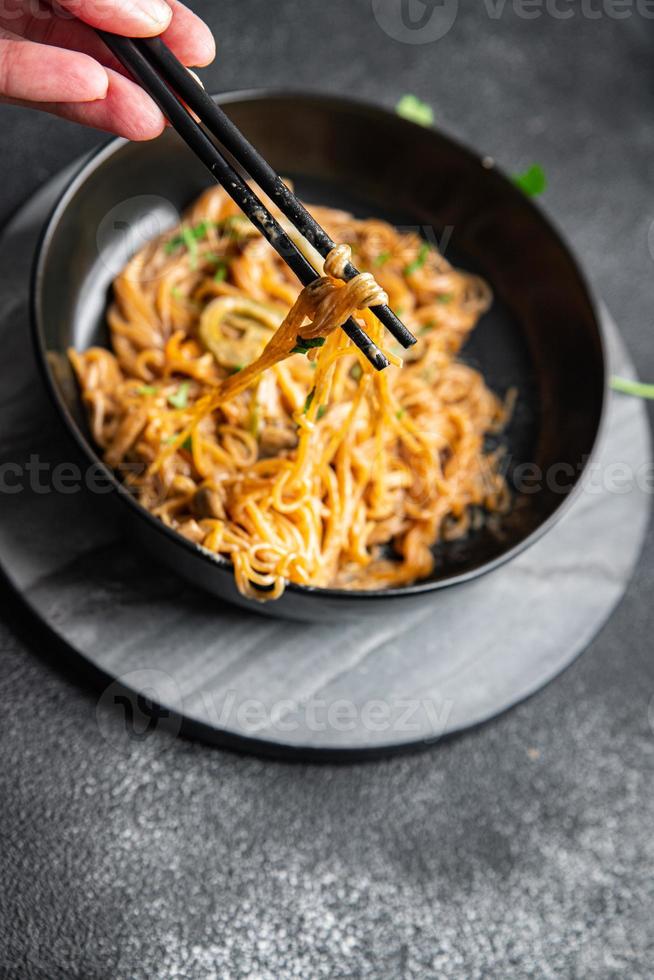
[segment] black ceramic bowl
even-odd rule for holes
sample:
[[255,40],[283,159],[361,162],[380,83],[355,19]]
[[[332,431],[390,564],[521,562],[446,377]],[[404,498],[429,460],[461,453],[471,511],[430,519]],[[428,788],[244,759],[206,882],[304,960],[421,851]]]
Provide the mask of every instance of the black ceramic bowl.
[[[437,602],[439,589],[456,586],[495,568],[531,544],[554,523],[575,491],[598,436],[605,394],[605,363],[601,330],[595,303],[571,253],[541,211],[487,161],[438,132],[412,124],[387,111],[350,101],[313,95],[247,93],[224,97],[230,116],[279,172],[294,179],[298,194],[307,201],[346,207],[361,216],[378,216],[437,237],[451,261],[484,274],[494,290],[495,301],[464,350],[464,357],[482,370],[490,386],[500,393],[515,385],[520,392],[515,413],[505,437],[508,476],[515,486],[514,505],[499,534],[484,529],[453,545],[439,546],[437,568],[429,579],[409,586],[371,593],[289,586],[280,601],[261,604],[244,599],[235,588],[230,563],[210,556],[160,523],[124,492],[120,494],[131,529],[155,555],[186,578],[219,597],[271,614],[310,620],[357,615],[419,602]],[[138,145],[115,139],[86,162],[67,188],[49,220],[36,258],[33,295],[34,329],[38,354],[57,408],[90,461],[99,463],[64,352],[72,345],[78,349],[108,342],[103,318],[111,281],[133,252],[164,227],[210,183],[207,173],[172,131],[154,142]]]

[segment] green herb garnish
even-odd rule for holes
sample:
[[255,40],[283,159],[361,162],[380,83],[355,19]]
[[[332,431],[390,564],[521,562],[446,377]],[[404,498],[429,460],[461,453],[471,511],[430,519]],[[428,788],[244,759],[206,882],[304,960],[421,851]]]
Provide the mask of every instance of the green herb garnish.
[[617,376],[613,376],[610,381],[610,388],[621,393],[645,399],[654,399],[654,384],[645,383]]
[[357,361],[352,367],[350,371],[350,375],[353,379],[353,380],[357,381],[361,379],[363,373],[361,365]]
[[373,264],[377,267],[383,266],[391,257],[391,253],[388,251],[382,251],[374,260]]
[[184,228],[182,232],[182,237],[188,252],[189,264],[192,269],[197,269],[197,253],[198,249],[197,244],[197,240],[193,232],[193,229],[188,228]]
[[305,339],[298,335],[296,338],[296,346],[292,349],[291,353],[297,353],[306,354],[309,349],[322,347],[324,345],[326,338],[322,337],[311,338]]
[[188,436],[181,445],[180,448],[189,451],[187,452],[192,452],[192,437]]
[[218,262],[216,270],[214,274],[214,281],[219,283],[225,281],[227,277],[228,271],[228,263],[222,259]]
[[[180,433],[176,433],[165,438],[162,442],[166,445],[170,445],[174,444],[179,437]],[[192,446],[191,439],[191,435],[177,448],[182,448],[186,449],[190,451]]]
[[186,245],[187,248],[194,256],[197,252],[197,242],[205,238],[213,223],[206,221],[202,221],[195,225],[190,227],[185,227],[166,244],[165,249],[166,253],[170,254],[182,245]]
[[137,388],[137,393],[140,395],[152,395],[156,394],[158,390],[157,387],[152,386],[148,385],[142,385]]
[[303,410],[303,414],[306,414],[309,410],[315,396],[315,388],[313,387],[307,396],[304,406]]
[[512,177],[513,183],[526,195],[530,197],[537,196],[545,191],[547,184],[545,173],[542,167],[538,164],[533,164],[523,173],[517,174]]
[[230,374],[235,374],[243,370],[244,366],[243,364],[235,364],[237,365],[233,365],[230,371]]
[[404,408],[400,408],[396,413],[396,419],[401,420],[404,416],[406,414],[406,410]]
[[191,227],[190,230],[195,240],[199,241],[205,238],[210,230],[214,225],[213,221],[204,220]]
[[444,304],[447,304],[451,302],[453,298],[452,294],[442,294],[436,297],[437,302]]
[[165,246],[165,250],[166,254],[170,254],[185,243],[181,235],[176,235],[167,242]]
[[175,393],[168,395],[168,402],[170,406],[176,409],[185,409],[188,405],[188,394],[190,386],[190,381],[183,381]]
[[433,329],[435,325],[434,321],[431,320],[426,323],[420,328],[420,335],[428,334]]
[[319,420],[324,416],[327,411],[327,407],[326,405],[322,405],[318,407],[317,416],[317,420]]
[[432,108],[426,103],[422,101],[412,94],[405,94],[399,101],[396,106],[396,113],[402,117],[417,124],[428,127],[432,125],[434,120],[434,114]]
[[421,268],[425,263],[432,247],[427,242],[423,242],[420,248],[418,255],[415,260],[414,260],[405,267],[403,271],[405,276],[410,276]]

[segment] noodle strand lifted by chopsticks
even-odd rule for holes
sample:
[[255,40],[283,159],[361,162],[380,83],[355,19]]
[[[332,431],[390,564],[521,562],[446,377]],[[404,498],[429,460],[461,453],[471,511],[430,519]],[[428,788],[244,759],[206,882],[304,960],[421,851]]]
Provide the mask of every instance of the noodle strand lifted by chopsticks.
[[[114,300],[108,313],[112,350],[70,351],[96,439],[109,466],[115,467],[141,504],[198,546],[231,560],[240,592],[258,599],[278,598],[288,581],[321,587],[375,589],[403,585],[429,575],[434,567],[434,543],[466,534],[482,512],[502,512],[507,508],[509,491],[498,469],[498,455],[484,452],[485,435],[499,431],[506,420],[506,407],[484,384],[483,376],[455,358],[469,333],[488,306],[491,292],[482,280],[453,268],[415,234],[403,233],[378,220],[359,221],[344,212],[314,207],[314,214],[334,238],[355,249],[358,267],[371,270],[345,284],[340,278],[351,248],[338,245],[325,262],[325,275],[300,292],[291,272],[218,187],[202,194],[181,225],[152,242],[129,262],[114,284]],[[339,328],[353,314],[376,343],[383,344],[382,329],[367,308],[388,301],[419,339],[402,368],[376,374]],[[400,351],[392,348],[387,353],[398,364]]]

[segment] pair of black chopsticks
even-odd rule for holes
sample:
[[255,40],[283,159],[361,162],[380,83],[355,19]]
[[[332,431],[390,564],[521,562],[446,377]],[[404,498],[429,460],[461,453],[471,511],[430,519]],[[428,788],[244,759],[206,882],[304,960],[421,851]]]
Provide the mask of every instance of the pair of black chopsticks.
[[[249,142],[160,38],[131,39],[98,30],[103,41],[125,68],[155,101],[176,131],[293,271],[305,286],[320,276],[245,181],[186,108],[190,108],[200,121],[279,208],[295,227],[325,259],[335,244],[282,181],[279,176]],[[383,353],[351,317],[342,329],[378,371],[387,367],[389,362]],[[387,306],[374,306],[371,310],[404,348],[415,344],[415,338]],[[350,262],[345,269],[345,279],[349,280],[359,273]]]

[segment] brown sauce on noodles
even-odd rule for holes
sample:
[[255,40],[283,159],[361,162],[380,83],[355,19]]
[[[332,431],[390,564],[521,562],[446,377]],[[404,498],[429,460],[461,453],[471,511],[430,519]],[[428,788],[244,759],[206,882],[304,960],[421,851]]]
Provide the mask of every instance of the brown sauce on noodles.
[[[108,316],[112,349],[92,348],[83,353],[70,352],[88,410],[94,439],[144,507],[197,545],[231,560],[239,590],[257,599],[276,599],[288,581],[323,587],[373,589],[407,584],[431,574],[435,542],[465,535],[480,512],[505,512],[510,497],[495,454],[484,453],[484,438],[506,424],[507,407],[487,387],[481,374],[456,359],[461,346],[492,299],[483,280],[454,268],[414,233],[402,233],[380,220],[358,220],[343,212],[315,206],[313,213],[335,240],[351,244],[357,266],[370,271],[345,284],[337,277],[350,249],[339,247],[326,259],[325,276],[302,291],[293,275],[218,186],[202,195],[179,226],[139,251],[116,280]],[[338,327],[353,313],[395,362],[404,354],[404,365],[377,374]],[[419,339],[407,354],[392,346],[367,307],[387,300]]]

